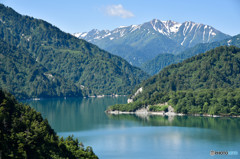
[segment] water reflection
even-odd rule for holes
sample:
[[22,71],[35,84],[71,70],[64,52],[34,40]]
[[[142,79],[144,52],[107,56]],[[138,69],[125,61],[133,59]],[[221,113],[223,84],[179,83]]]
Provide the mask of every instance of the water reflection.
[[207,134],[203,133],[199,134],[199,136],[196,136],[196,134],[187,134],[187,136],[197,137],[201,138],[205,138],[205,136],[212,140],[223,140],[236,141],[240,141],[240,119],[238,118],[228,118],[230,117],[222,118],[205,117],[183,116],[151,116],[143,117],[135,115],[132,115],[123,114],[119,115],[108,115],[108,117],[114,120],[128,120],[137,122],[144,126],[173,126],[182,127],[207,129],[214,130],[214,132],[212,135],[208,132],[206,131]]
[[72,131],[86,130],[100,128],[104,125],[112,124],[104,112],[108,106],[117,103],[126,103],[126,97],[116,97],[118,98],[110,97],[106,97],[102,98],[69,98],[65,99],[61,98],[54,98],[44,99],[36,101],[29,100],[27,101],[23,101],[30,105],[38,111],[41,112],[44,118],[47,118],[50,124],[57,132]]
[[[165,116],[151,116],[143,117],[145,116],[127,115],[109,115],[104,112],[108,106],[117,103],[126,103],[126,97],[120,97],[116,98],[108,97],[103,98],[90,98],[86,99],[80,98],[66,98],[68,99],[58,98],[45,99],[38,101],[25,101],[28,103],[38,111],[42,113],[45,118],[47,118],[52,127],[58,132],[70,132],[87,130],[96,129],[103,129],[120,128],[140,126],[175,126],[180,127],[199,128],[203,128],[207,129],[216,130],[216,132],[211,136],[208,134],[207,136],[213,140],[219,140],[220,137],[221,140],[240,141],[240,118],[220,118],[204,117],[182,116],[171,117]],[[204,132],[199,137],[200,138],[204,138]],[[188,136],[192,136],[190,133]]]
[[[120,97],[116,98],[108,97],[102,98],[91,98],[87,99],[77,98],[71,98],[63,99],[59,98],[53,99],[45,99],[38,101],[25,101],[37,110],[42,113],[45,118],[47,118],[52,127],[58,132],[58,135],[66,137],[72,134],[86,145],[91,145],[93,148],[95,153],[101,158],[125,158],[161,158],[177,158],[181,159],[204,158],[219,158],[219,156],[212,157],[208,154],[212,150],[220,151],[221,150],[237,151],[240,153],[240,118],[218,118],[206,117],[178,116],[174,117],[160,116],[146,116],[148,117],[132,115],[109,115],[104,112],[108,106],[118,103],[126,103],[126,97]],[[228,155],[227,158],[233,158]],[[234,158],[240,156],[233,156]]]

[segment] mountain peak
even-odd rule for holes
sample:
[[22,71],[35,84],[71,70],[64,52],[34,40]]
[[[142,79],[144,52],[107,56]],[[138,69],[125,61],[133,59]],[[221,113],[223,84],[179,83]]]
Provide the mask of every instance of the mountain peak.
[[155,24],[159,22],[161,22],[161,20],[155,19],[154,19],[149,22],[151,23],[155,23]]
[[219,31],[208,25],[197,23],[190,21],[186,21],[182,23],[177,22],[172,20],[165,20],[153,19],[142,24],[126,26],[121,26],[113,30],[109,31],[99,31],[94,33],[90,31],[87,35],[83,34],[79,37],[95,44],[108,51],[112,53],[120,56],[128,60],[132,64],[138,66],[142,63],[154,57],[159,54],[169,52],[174,53],[178,53],[186,48],[194,46],[199,43],[208,43],[221,40],[230,37],[230,36],[223,33]]
[[182,24],[171,20],[163,21],[156,19],[154,19],[149,22],[152,26],[154,30],[158,32],[167,36],[171,36],[169,35],[172,34],[176,33],[181,25]]

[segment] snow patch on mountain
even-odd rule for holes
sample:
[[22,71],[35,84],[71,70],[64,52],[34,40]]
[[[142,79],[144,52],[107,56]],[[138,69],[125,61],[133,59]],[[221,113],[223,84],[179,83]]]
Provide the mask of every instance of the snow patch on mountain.
[[105,34],[104,36],[101,37],[104,38],[111,35],[111,33],[107,33],[109,34]]
[[82,32],[84,33],[75,33],[74,36],[83,38],[89,33],[86,32]]
[[138,29],[140,29],[140,25],[131,25],[130,33],[131,32],[132,32]]
[[212,27],[211,26],[193,22],[192,21],[188,21],[181,23],[176,22],[171,20],[163,21],[156,19],[154,19],[150,21],[142,24],[137,25],[125,26],[121,26],[111,31],[107,30],[104,30],[100,31],[96,29],[94,29],[88,32],[78,33],[72,34],[75,36],[79,38],[84,39],[88,41],[93,43],[102,39],[110,40],[114,40],[115,41],[129,35],[135,34],[135,31],[137,35],[143,34],[147,34],[156,36],[160,34],[172,40],[177,42],[180,45],[187,47],[193,46],[198,43],[203,43],[212,42],[215,36],[219,35],[217,34],[222,34],[222,36],[227,36],[229,35],[225,35]]

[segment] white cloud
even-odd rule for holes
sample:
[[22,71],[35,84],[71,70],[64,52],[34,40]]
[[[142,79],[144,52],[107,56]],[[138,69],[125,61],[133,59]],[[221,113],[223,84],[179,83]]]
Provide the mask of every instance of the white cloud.
[[111,5],[106,7],[106,11],[107,15],[112,16],[117,16],[123,18],[129,18],[134,16],[135,15],[131,12],[127,10],[125,10],[121,4],[117,4],[119,5]]

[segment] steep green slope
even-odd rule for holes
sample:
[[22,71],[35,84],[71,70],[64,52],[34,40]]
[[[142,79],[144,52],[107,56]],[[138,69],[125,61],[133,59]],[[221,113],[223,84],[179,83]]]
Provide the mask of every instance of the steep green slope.
[[78,142],[78,140],[75,140],[71,137],[64,139],[63,138],[59,139],[59,138],[51,127],[46,119],[44,120],[40,114],[30,107],[17,102],[14,97],[9,94],[5,93],[0,89],[0,124],[1,122],[0,131],[0,142],[1,158],[43,158],[41,159],[48,158],[98,158],[93,152],[91,147],[84,148],[83,145]]
[[112,55],[94,45],[89,43],[84,40],[81,40],[69,34],[63,32],[45,21],[32,18],[27,16],[23,16],[17,13],[13,10],[2,5],[0,5],[0,38],[14,46],[21,46],[26,48],[30,53],[33,58],[44,66],[50,71],[57,73],[67,80],[71,81],[79,87],[84,88],[87,94],[93,95],[94,94],[129,94],[131,89],[145,79],[149,76],[139,69],[131,66],[128,62],[117,56]]
[[26,49],[22,48],[18,48],[8,45],[5,41],[0,40],[0,85],[3,89],[8,91],[15,95],[18,98],[42,97],[65,96],[82,96],[81,90],[75,86],[72,82],[65,80],[59,75],[55,73],[53,73],[37,62],[31,57]]
[[156,92],[160,92],[174,90],[172,91],[181,90],[211,88],[240,88],[240,49],[232,46],[230,47],[222,46],[224,47],[219,47],[209,51],[203,54],[198,55],[186,60],[181,63],[171,65],[165,68],[158,74],[143,82],[141,86],[145,90],[137,98],[146,98],[145,93],[150,95]]
[[159,72],[160,70],[169,65],[172,64],[180,62],[186,59],[201,53],[203,53],[211,49],[213,49],[217,47],[226,45],[227,46],[231,45],[235,46],[240,47],[240,34],[233,37],[217,42],[201,44],[197,44],[197,45],[182,52],[176,55],[170,54],[161,54],[152,60],[147,62],[148,63],[144,63],[141,67],[143,70],[151,75],[153,75]]
[[[124,104],[120,104],[108,107],[108,110],[115,111],[115,110],[119,111],[128,112],[134,112],[139,109],[144,107],[149,109],[149,111],[156,112],[163,111],[168,112],[168,106],[170,105],[174,107],[176,113],[191,114],[206,114],[211,115],[234,116],[240,116],[240,88],[230,89],[232,88],[219,88],[217,89],[211,89],[189,90],[181,90],[177,91],[161,92],[155,93],[148,99],[141,101],[138,100],[132,103]],[[164,103],[164,105],[160,106],[159,103]]]
[[176,60],[176,56],[172,54],[160,54],[152,60],[149,61],[145,63],[141,66],[142,70],[143,70],[149,74],[151,75],[155,75],[156,74],[165,67],[171,64],[176,63],[177,63]]
[[[149,104],[157,104],[159,103],[170,102],[176,109],[178,104],[182,101],[181,106],[180,112],[186,113],[184,108],[190,103],[189,105],[194,106],[196,103],[196,99],[190,100],[184,99],[186,92],[190,94],[190,97],[192,97],[200,91],[204,90],[199,97],[203,104],[206,102],[210,105],[212,100],[218,96],[222,92],[228,93],[224,89],[234,89],[232,94],[236,95],[239,90],[235,90],[240,87],[240,48],[232,46],[228,47],[223,45],[222,47],[218,47],[203,54],[198,55],[184,61],[180,63],[171,65],[165,68],[156,75],[145,81],[137,88],[142,87],[143,91],[136,96],[133,97],[134,102],[125,106],[122,105],[109,108],[111,109],[124,109],[134,111]],[[217,100],[225,99],[227,104],[232,108],[239,101],[240,97],[238,94],[235,102],[230,102],[226,99],[226,95],[221,94]],[[222,88],[222,90],[217,90],[215,95],[211,97],[205,98],[204,97],[212,94],[209,92]],[[173,97],[179,94],[181,94],[181,91],[185,91],[185,94],[179,95],[175,101]],[[236,106],[236,111],[240,108],[238,103]],[[203,107],[203,105],[197,104],[199,106]],[[203,110],[199,111],[194,111],[199,113]],[[205,110],[209,113],[210,110]],[[177,92],[175,94],[171,92]],[[221,105],[224,107],[225,105]]]

